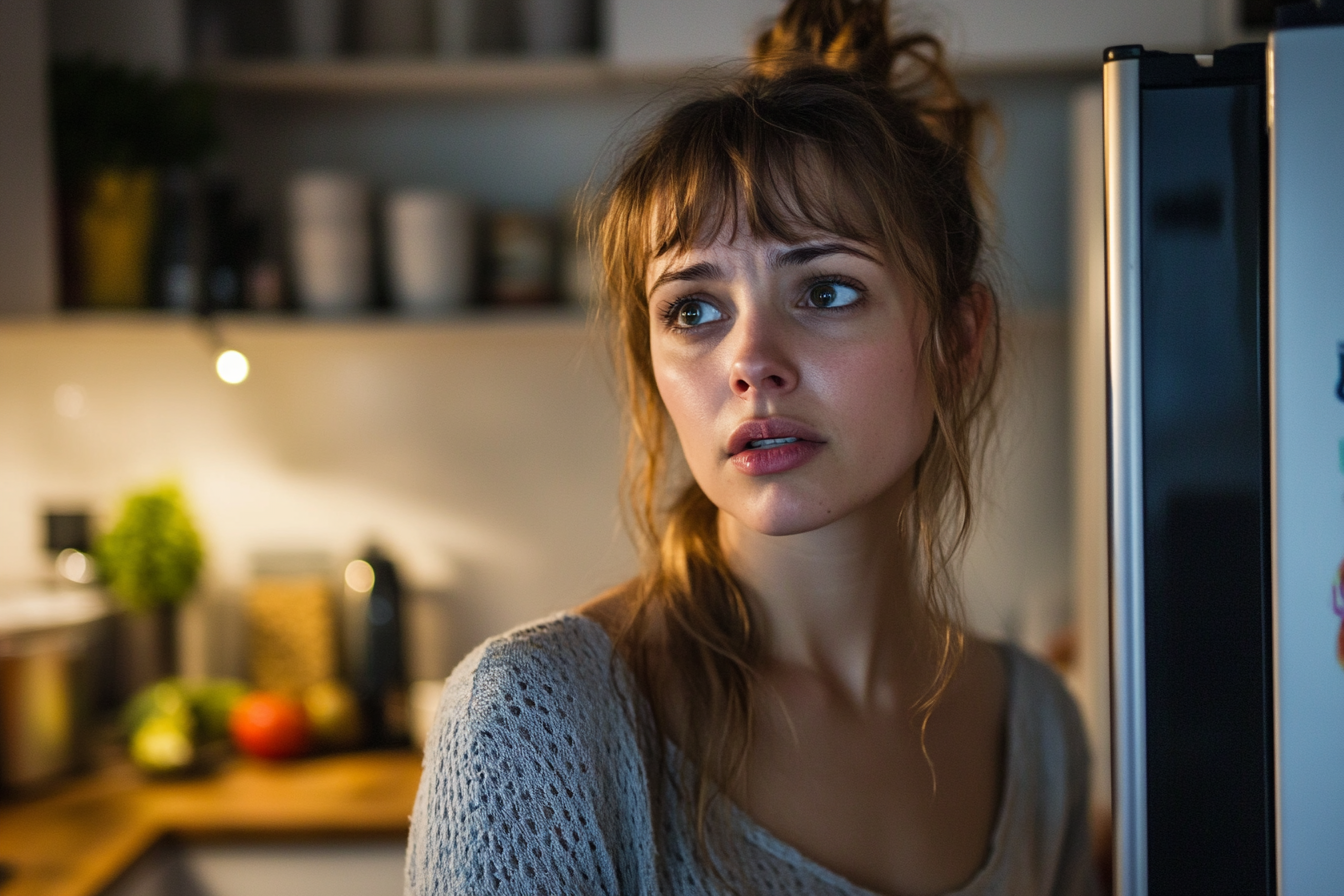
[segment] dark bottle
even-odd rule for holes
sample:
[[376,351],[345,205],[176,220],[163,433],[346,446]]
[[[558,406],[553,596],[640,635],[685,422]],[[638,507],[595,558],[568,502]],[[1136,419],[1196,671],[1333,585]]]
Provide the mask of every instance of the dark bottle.
[[374,578],[366,609],[366,657],[360,691],[361,705],[371,745],[385,747],[402,746],[408,743],[407,706],[407,678],[403,634],[403,592],[394,564],[374,546],[370,546],[363,558],[372,569]]

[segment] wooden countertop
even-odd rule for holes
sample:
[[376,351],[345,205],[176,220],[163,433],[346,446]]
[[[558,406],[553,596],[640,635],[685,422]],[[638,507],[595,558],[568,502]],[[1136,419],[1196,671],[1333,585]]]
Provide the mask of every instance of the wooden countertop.
[[165,834],[192,837],[282,837],[405,836],[421,768],[419,752],[397,751],[343,754],[282,763],[235,759],[208,777],[169,781],[149,781],[129,766],[114,767],[64,785],[45,796],[0,805],[0,861],[12,868],[14,876],[0,887],[0,896],[94,896]]

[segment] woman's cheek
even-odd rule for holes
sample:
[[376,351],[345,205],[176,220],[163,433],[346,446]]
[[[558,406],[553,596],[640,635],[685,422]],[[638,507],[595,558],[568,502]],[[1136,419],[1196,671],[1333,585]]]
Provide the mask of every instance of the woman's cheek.
[[693,456],[698,457],[712,440],[715,415],[713,410],[712,385],[706,376],[702,365],[654,353],[655,382],[688,461],[694,463]]

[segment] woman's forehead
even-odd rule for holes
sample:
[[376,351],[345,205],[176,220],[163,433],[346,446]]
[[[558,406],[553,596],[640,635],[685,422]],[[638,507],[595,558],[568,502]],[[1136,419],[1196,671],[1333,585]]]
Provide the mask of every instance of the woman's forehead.
[[646,266],[644,279],[646,290],[651,292],[657,281],[670,271],[682,270],[703,261],[727,257],[744,252],[763,261],[779,258],[792,250],[818,246],[852,249],[854,254],[866,256],[885,264],[887,254],[870,241],[860,240],[812,225],[800,224],[796,232],[787,236],[763,235],[749,229],[724,226],[714,233],[687,245],[675,247],[650,259]]

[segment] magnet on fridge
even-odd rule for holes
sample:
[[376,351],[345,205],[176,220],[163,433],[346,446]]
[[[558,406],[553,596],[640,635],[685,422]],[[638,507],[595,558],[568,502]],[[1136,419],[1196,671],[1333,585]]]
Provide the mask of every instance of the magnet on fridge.
[[1337,639],[1337,659],[1341,666],[1344,667],[1344,562],[1341,563],[1337,571],[1334,584],[1332,588],[1332,607],[1335,614],[1340,620],[1340,627]]

